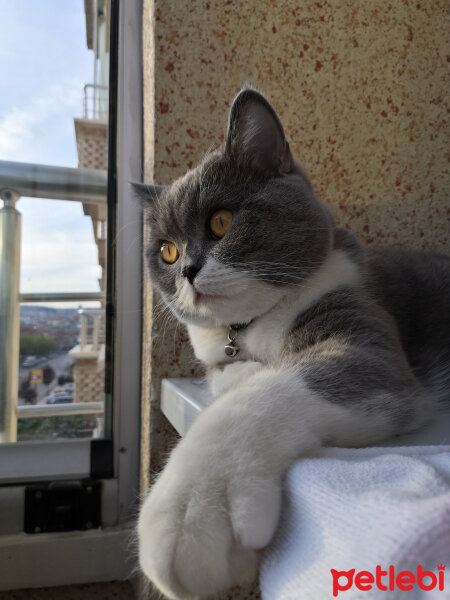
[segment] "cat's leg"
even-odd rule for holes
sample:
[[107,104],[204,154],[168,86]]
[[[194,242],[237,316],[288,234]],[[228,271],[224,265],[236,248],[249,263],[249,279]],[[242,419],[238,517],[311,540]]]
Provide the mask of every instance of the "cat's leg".
[[[140,564],[145,574],[170,598],[189,598],[208,595],[255,576],[258,563],[258,551],[266,546],[273,536],[279,517],[282,479],[287,469],[297,457],[313,452],[322,444],[330,441],[338,445],[363,445],[376,442],[400,431],[401,413],[409,410],[404,402],[409,390],[390,390],[386,376],[376,390],[367,389],[353,405],[326,400],[318,382],[325,363],[315,359],[289,368],[267,368],[251,376],[241,388],[228,390],[200,415],[187,435],[174,450],[166,467],[145,501],[139,519]],[[336,372],[336,397],[342,397],[344,381],[339,375],[340,369],[339,361],[333,360],[329,367]],[[413,382],[410,392],[413,403],[421,404]],[[330,392],[331,378],[323,378],[327,396]],[[349,396],[354,387],[349,380]],[[363,368],[372,368],[369,361]]]

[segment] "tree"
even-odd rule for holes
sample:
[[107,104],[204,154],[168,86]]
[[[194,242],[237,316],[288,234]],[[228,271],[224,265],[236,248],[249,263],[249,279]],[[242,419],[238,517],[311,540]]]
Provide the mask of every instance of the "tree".
[[24,378],[23,377],[19,384],[18,393],[19,397],[25,399],[27,391],[30,387],[30,382],[28,377]]
[[50,335],[36,334],[29,334],[25,333],[20,335],[20,354],[25,355],[42,355],[53,351],[56,347],[56,342]]
[[28,404],[36,404],[37,396],[38,395],[35,387],[31,386],[29,378],[23,378],[20,383],[18,391],[18,395]]
[[43,367],[43,384],[48,385],[54,380],[56,375],[54,369],[48,364]]
[[26,391],[24,397],[25,402],[29,404],[36,404],[38,394],[35,388],[30,386]]

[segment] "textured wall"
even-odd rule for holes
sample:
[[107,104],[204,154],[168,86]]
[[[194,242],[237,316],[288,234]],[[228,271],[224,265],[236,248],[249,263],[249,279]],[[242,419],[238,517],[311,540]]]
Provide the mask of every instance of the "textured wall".
[[[410,246],[450,252],[448,237],[450,206],[446,193],[449,181],[446,119],[448,112],[448,43],[446,2],[437,0],[373,0],[362,2],[340,0],[190,1],[144,0],[144,94],[146,180],[165,185],[194,165],[208,148],[221,142],[230,101],[245,81],[251,83],[267,95],[280,115],[293,153],[307,168],[318,196],[330,204],[339,223],[353,230],[361,239],[369,243]],[[160,378],[199,372],[187,347],[185,333],[152,309],[152,294],[147,282],[146,287],[144,400],[152,387],[152,408],[144,404],[144,453],[148,453],[151,440],[151,467],[156,471],[173,437],[158,410]],[[144,485],[149,465],[144,462]]]
[[[338,219],[352,228],[369,242],[394,243],[428,248],[445,247],[449,205],[445,199],[448,151],[447,141],[449,36],[444,2],[429,0],[425,2],[372,0],[362,3],[338,0],[318,2],[308,1],[194,2],[155,2],[154,123],[154,178],[159,183],[168,183],[193,165],[210,146],[218,142],[225,125],[229,101],[246,80],[255,85],[269,97],[281,116],[294,153],[305,165],[313,180],[317,193],[334,207]],[[148,114],[146,141],[151,121]],[[146,104],[146,111],[153,112],[153,106]]]

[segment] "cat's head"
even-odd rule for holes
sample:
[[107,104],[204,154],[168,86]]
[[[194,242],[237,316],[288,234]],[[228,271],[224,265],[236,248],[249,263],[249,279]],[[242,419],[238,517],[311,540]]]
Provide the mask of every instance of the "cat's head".
[[270,309],[293,287],[301,286],[320,265],[331,248],[334,225],[328,209],[315,198],[310,184],[302,168],[292,157],[280,120],[267,100],[255,90],[246,88],[239,93],[231,107],[226,141],[222,150],[211,153],[195,168],[166,188],[136,184],[135,191],[144,202],[150,225],[150,241],[146,254],[151,280],[173,312],[184,322],[208,326],[246,323]]

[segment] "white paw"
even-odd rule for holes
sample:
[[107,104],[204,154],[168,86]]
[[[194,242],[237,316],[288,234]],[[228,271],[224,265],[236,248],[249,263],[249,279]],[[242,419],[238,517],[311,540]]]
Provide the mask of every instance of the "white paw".
[[147,577],[169,598],[178,599],[209,596],[237,584],[252,580],[257,573],[259,553],[269,542],[275,530],[280,510],[280,486],[277,478],[271,480],[261,457],[249,452],[244,440],[229,445],[230,436],[214,428],[216,432],[192,431],[175,449],[166,468],[153,487],[142,508],[138,525],[140,564]]

